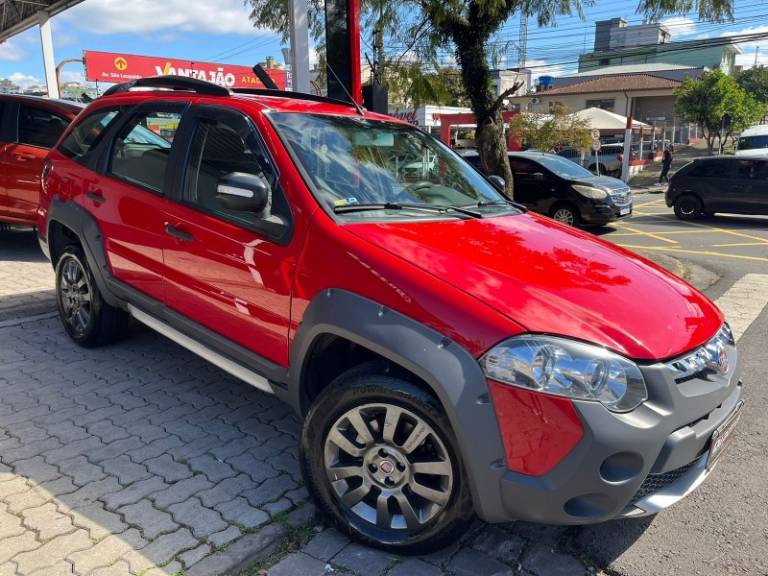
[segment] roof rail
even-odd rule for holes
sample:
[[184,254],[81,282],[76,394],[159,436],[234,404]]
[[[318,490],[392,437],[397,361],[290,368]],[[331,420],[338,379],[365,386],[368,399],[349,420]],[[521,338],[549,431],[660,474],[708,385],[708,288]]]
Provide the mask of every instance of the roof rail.
[[151,89],[189,91],[207,95],[220,96],[229,96],[231,92],[227,88],[205,81],[189,77],[174,75],[166,75],[138,79],[112,86],[104,92],[103,96],[107,96],[127,92],[137,88]]
[[289,91],[287,90],[262,89],[246,88],[235,88],[230,91],[235,94],[241,94],[263,96],[286,98],[291,98],[328,103],[350,107],[354,107],[354,104],[348,101],[333,98],[309,93]]

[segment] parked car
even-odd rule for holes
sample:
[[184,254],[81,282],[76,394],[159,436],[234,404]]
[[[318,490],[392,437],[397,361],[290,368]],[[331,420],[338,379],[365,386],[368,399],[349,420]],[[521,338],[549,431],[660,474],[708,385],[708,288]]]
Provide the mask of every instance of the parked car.
[[[57,299],[64,331],[86,348],[116,341],[131,316],[244,381],[289,403],[303,421],[299,457],[308,488],[320,507],[343,531],[363,542],[405,553],[438,548],[464,532],[475,514],[490,523],[517,519],[556,524],[585,524],[656,513],[689,493],[708,475],[732,435],[741,404],[738,357],[732,336],[717,306],[685,282],[637,255],[509,203],[486,179],[443,144],[409,124],[318,96],[268,91],[235,92],[190,78],[160,77],[117,85],[83,111],[51,153],[45,167],[39,225],[40,244],[55,266]],[[410,180],[416,150],[426,151],[421,180]],[[144,136],[160,123],[179,128],[159,140]],[[404,175],[397,166],[403,156],[410,158]]]
[[738,156],[757,157],[768,158],[768,125],[758,125],[749,128],[743,131],[738,138],[735,155]]
[[679,169],[671,178],[665,196],[667,206],[673,207],[677,218],[688,220],[712,215],[718,212],[742,214],[768,215],[768,159],[722,156],[718,157],[696,159]]
[[[630,215],[632,211],[632,194],[630,188],[623,181],[607,176],[596,176],[576,163],[554,154],[528,151],[509,153],[510,166],[514,177],[515,200],[533,211],[549,216],[558,221],[573,226],[599,226]],[[476,151],[461,154],[463,158],[481,171],[479,156]]]
[[36,223],[39,202],[40,178],[44,158],[72,120],[83,107],[79,104],[61,100],[52,100],[29,96],[0,94],[0,222],[32,225]]
[[582,151],[572,148],[564,148],[556,153],[560,156],[570,160],[586,168],[593,173],[597,173],[599,168],[599,175],[606,175],[617,176],[621,174],[623,158],[624,147],[623,143],[602,144],[601,150],[597,153],[591,150],[585,152],[582,160]]

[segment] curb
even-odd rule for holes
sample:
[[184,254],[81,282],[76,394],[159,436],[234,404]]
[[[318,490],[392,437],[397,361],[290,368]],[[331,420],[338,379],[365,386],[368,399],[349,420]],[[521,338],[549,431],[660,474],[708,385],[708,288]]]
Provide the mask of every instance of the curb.
[[254,564],[267,558],[273,553],[276,546],[287,530],[284,525],[272,523],[253,534],[248,534],[230,544],[226,550],[212,554],[184,571],[185,576],[237,576]]
[[13,327],[21,324],[39,321],[42,320],[54,318],[58,316],[58,312],[47,312],[44,313],[21,317],[13,318],[6,320],[0,321],[0,328]]

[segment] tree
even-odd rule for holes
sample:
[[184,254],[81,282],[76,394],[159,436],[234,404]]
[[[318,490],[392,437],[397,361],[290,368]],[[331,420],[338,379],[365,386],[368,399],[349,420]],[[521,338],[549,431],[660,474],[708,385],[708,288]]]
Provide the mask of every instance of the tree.
[[737,83],[749,94],[759,101],[764,103],[768,103],[768,69],[764,66],[760,65],[742,71],[737,74],[736,79]]
[[590,148],[592,140],[588,122],[558,106],[554,109],[552,114],[521,113],[511,119],[509,128],[514,137],[531,148],[542,151],[550,151],[559,147],[572,147],[582,151]]
[[[504,138],[504,126],[501,113],[506,98],[516,91],[514,87],[497,96],[492,89],[489,42],[506,21],[518,13],[535,17],[540,26],[555,25],[557,16],[571,14],[575,11],[583,17],[582,6],[595,4],[597,0],[402,0],[395,12],[399,25],[393,27],[409,42],[413,50],[423,57],[433,58],[440,47],[450,46],[454,53],[466,93],[477,122],[476,142],[481,161],[487,173],[501,176],[506,181],[506,192],[512,197],[513,187]],[[721,21],[733,18],[732,10],[733,0],[639,0],[636,12],[643,15],[650,21],[657,20],[665,16],[696,10],[701,20]],[[254,7],[254,23],[264,25],[258,18],[262,13],[270,23],[277,17],[265,7],[278,4],[282,14],[286,14],[285,0],[249,0]],[[309,0],[314,4],[320,0]],[[363,12],[367,9],[364,1]]]
[[676,99],[676,109],[684,121],[695,123],[702,129],[707,145],[708,153],[712,154],[717,139],[719,150],[731,134],[742,130],[759,120],[765,114],[765,105],[759,102],[742,88],[733,77],[728,76],[718,69],[704,74],[700,79],[686,78],[681,86],[675,91]]

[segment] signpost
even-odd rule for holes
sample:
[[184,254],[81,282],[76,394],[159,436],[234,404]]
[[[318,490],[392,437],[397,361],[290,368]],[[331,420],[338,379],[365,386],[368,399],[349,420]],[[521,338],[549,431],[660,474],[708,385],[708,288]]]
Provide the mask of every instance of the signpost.
[[594,129],[591,131],[592,141],[592,149],[595,154],[595,164],[598,176],[600,176],[600,169],[599,152],[601,149],[600,132],[598,129]]
[[[165,75],[179,75],[209,81],[230,88],[264,88],[264,84],[258,79],[251,68],[247,66],[200,62],[176,59],[94,51],[85,51],[84,55],[87,80],[92,81],[119,83],[141,78]],[[286,88],[287,72],[281,69],[266,69],[267,73],[282,91]]]

